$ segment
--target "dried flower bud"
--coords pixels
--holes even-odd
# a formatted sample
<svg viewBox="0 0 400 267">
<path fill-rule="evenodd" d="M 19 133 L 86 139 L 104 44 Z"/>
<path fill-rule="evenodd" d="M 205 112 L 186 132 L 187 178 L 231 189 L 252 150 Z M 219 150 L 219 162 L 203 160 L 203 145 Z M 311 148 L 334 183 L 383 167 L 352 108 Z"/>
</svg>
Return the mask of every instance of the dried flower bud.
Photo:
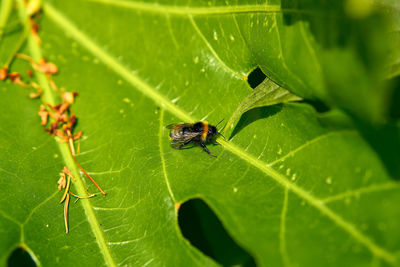
<svg viewBox="0 0 400 267">
<path fill-rule="evenodd" d="M 41 59 L 37 67 L 38 70 L 46 74 L 48 74 L 52 75 L 57 73 L 58 72 L 58 68 L 54 63 L 48 62 L 43 58 L 44 59 Z"/>
<path fill-rule="evenodd" d="M 65 102 L 69 104 L 73 104 L 74 102 L 74 93 L 70 92 L 66 92 L 62 94 L 62 97 Z"/>
<path fill-rule="evenodd" d="M 48 116 L 49 114 L 44 105 L 41 105 L 38 114 L 41 118 L 41 125 L 45 125 L 47 124 Z"/>
<path fill-rule="evenodd" d="M 58 190 L 60 191 L 66 187 L 66 177 L 64 172 L 61 172 L 60 175 L 60 177 L 57 183 L 58 183 L 59 187 L 58 185 Z"/>
<path fill-rule="evenodd" d="M 0 71 L 0 80 L 5 80 L 7 78 L 8 74 L 8 67 L 5 66 L 1 68 Z"/>
</svg>

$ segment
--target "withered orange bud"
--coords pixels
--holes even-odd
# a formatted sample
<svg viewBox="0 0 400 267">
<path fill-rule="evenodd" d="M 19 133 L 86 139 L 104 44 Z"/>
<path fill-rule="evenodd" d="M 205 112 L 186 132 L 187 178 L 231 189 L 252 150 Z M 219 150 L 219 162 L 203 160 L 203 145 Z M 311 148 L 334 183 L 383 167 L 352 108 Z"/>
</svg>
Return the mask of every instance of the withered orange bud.
<svg viewBox="0 0 400 267">
<path fill-rule="evenodd" d="M 38 67 L 37 65 L 38 70 L 46 74 L 51 74 L 49 75 L 56 74 L 58 72 L 58 68 L 54 63 L 48 62 L 43 58 L 40 61 Z"/>
<path fill-rule="evenodd" d="M 58 128 L 58 122 L 54 122 L 51 124 L 51 128 L 53 132 Z"/>
<path fill-rule="evenodd" d="M 62 97 L 65 102 L 69 104 L 73 104 L 74 102 L 74 93 L 70 92 L 66 92 L 62 94 Z"/>
<path fill-rule="evenodd" d="M 68 175 L 72 176 L 71 172 L 68 168 L 64 166 L 64 170 L 63 168 L 62 172 Z"/>
<path fill-rule="evenodd" d="M 10 80 L 14 82 L 15 80 L 20 79 L 21 74 L 17 72 L 13 72 L 11 73 L 7 76 L 11 79 Z"/>
<path fill-rule="evenodd" d="M 9 70 L 7 66 L 5 66 L 1 68 L 0 71 L 0 78 L 1 80 L 5 80 L 7 78 L 8 74 L 8 70 Z"/>
<path fill-rule="evenodd" d="M 53 111 L 58 111 L 58 110 L 60 106 L 60 104 L 52 106 L 52 105 L 48 103 L 44 103 Z"/>
<path fill-rule="evenodd" d="M 48 114 L 49 114 L 44 105 L 41 105 L 40 108 L 40 112 L 39 110 L 38 114 L 41 118 L 41 125 L 46 125 L 47 123 L 48 118 Z"/>
<path fill-rule="evenodd" d="M 65 113 L 63 113 L 60 118 L 60 121 L 64 122 L 64 123 L 68 122 L 68 115 Z"/>
<path fill-rule="evenodd" d="M 62 130 L 66 133 L 69 129 L 68 125 L 67 124 L 63 124 L 62 126 Z"/>
<path fill-rule="evenodd" d="M 26 88 L 28 88 L 31 86 L 29 85 L 28 85 L 22 82 L 21 78 L 21 74 L 16 72 L 11 72 L 13 73 L 8 74 L 8 76 L 13 83 L 20 85 Z"/>
<path fill-rule="evenodd" d="M 76 122 L 77 120 L 76 116 L 75 115 L 71 115 L 70 119 L 69 120 L 69 124 L 70 128 L 72 128 Z"/>
<path fill-rule="evenodd" d="M 59 111 L 60 115 L 62 114 L 68 109 L 69 105 L 68 103 L 62 103 L 59 107 L 58 113 Z"/>
<path fill-rule="evenodd" d="M 33 72 L 30 68 L 29 70 L 28 68 L 27 73 L 29 77 L 33 77 Z"/>
<path fill-rule="evenodd" d="M 49 116 L 57 121 L 59 120 L 60 116 L 60 114 L 58 113 L 49 113 Z"/>
<path fill-rule="evenodd" d="M 60 175 L 60 177 L 57 183 L 58 183 L 59 187 L 58 185 L 58 190 L 60 191 L 66 187 L 66 177 L 64 172 L 61 172 Z"/>
<path fill-rule="evenodd" d="M 43 129 L 46 131 L 51 135 L 55 134 L 56 131 L 58 126 L 58 122 L 53 122 L 50 126 L 50 128 L 48 129 Z"/>
</svg>

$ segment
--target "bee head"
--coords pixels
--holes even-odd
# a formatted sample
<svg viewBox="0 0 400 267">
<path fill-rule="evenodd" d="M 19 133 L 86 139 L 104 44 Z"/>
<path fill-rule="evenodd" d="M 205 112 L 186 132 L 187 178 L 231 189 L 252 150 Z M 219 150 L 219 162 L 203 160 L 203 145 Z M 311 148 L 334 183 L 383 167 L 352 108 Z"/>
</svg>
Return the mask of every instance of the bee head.
<svg viewBox="0 0 400 267">
<path fill-rule="evenodd" d="M 208 131 L 208 135 L 209 135 L 213 136 L 218 133 L 217 128 L 215 126 L 211 126 L 210 124 Z"/>
<path fill-rule="evenodd" d="M 217 134 L 221 136 L 225 139 L 225 137 L 217 130 L 216 126 L 217 126 L 224 120 L 223 118 L 220 122 L 219 121 L 215 127 L 213 126 L 212 126 L 214 129 L 214 134 L 213 132 L 214 135 Z"/>
</svg>

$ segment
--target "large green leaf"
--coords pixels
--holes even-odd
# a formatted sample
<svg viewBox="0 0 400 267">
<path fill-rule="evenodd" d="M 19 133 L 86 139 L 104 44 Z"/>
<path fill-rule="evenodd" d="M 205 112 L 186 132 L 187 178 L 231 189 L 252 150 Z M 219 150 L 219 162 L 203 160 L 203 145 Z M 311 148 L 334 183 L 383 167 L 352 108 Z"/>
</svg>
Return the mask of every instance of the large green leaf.
<svg viewBox="0 0 400 267">
<path fill-rule="evenodd" d="M 28 99 L 26 90 L 8 82 L 1 85 L 0 144 L 2 151 L 0 155 L 0 254 L 1 264 L 5 264 L 12 250 L 19 245 L 25 247 L 39 264 L 46 266 L 74 264 L 85 265 L 124 265 L 211 266 L 217 264 L 193 247 L 181 235 L 177 222 L 177 205 L 191 198 L 201 198 L 212 208 L 233 238 L 254 257 L 260 266 L 298 265 L 303 266 L 339 265 L 399 265 L 400 252 L 400 211 L 397 206 L 400 200 L 398 177 L 391 177 L 377 154 L 359 133 L 347 115 L 337 110 L 321 115 L 308 104 L 282 104 L 249 110 L 241 118 L 231 141 L 218 140 L 222 146 L 208 145 L 217 158 L 210 157 L 198 147 L 179 151 L 170 149 L 167 130 L 163 126 L 176 122 L 206 119 L 213 123 L 223 118 L 230 118 L 239 105 L 252 91 L 244 76 L 258 65 L 279 84 L 301 95 L 323 100 L 328 93 L 320 75 L 314 75 L 318 57 L 311 49 L 305 54 L 303 46 L 316 47 L 308 22 L 299 21 L 294 25 L 286 25 L 279 3 L 245 3 L 229 5 L 225 3 L 204 2 L 192 4 L 163 1 L 158 3 L 109 1 L 93 2 L 70 0 L 66 1 L 44 1 L 40 35 L 43 43 L 40 48 L 31 36 L 24 52 L 38 59 L 42 54 L 60 67 L 60 74 L 54 78 L 58 85 L 80 93 L 72 109 L 79 119 L 77 130 L 85 131 L 78 159 L 108 194 L 70 204 L 70 234 L 64 234 L 62 207 L 58 204 L 61 194 L 57 190 L 57 175 L 65 164 L 79 178 L 79 174 L 65 144 L 58 143 L 41 129 L 37 112 L 41 101 Z M 325 58 L 335 55 L 346 62 L 322 61 L 320 71 L 352 72 L 355 64 L 364 67 L 349 50 L 322 51 Z M 45 100 L 51 102 L 54 97 L 43 75 L 35 74 L 44 89 Z M 83 177 L 73 184 L 72 190 L 83 195 L 87 186 L 95 190 Z M 22 31 L 4 35 L 4 43 L 15 43 Z M 349 87 L 347 80 L 338 80 L 340 86 L 354 95 L 360 87 Z M 354 108 L 355 114 L 367 112 L 371 102 Z M 21 71 L 27 66 L 18 62 L 11 67 Z M 360 83 L 364 83 L 369 75 L 361 73 Z M 376 85 L 381 83 L 379 77 L 370 77 Z M 12 52 L 12 47 L 7 46 L 3 53 Z M 344 95 L 343 99 L 350 102 L 355 100 Z M 338 106 L 347 107 L 346 103 L 338 101 Z"/>
</svg>

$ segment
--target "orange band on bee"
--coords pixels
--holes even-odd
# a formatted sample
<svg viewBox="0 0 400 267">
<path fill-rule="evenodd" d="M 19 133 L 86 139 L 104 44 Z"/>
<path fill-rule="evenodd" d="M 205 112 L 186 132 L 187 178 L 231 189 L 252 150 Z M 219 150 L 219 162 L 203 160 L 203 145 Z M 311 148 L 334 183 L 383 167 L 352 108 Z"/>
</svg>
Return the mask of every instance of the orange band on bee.
<svg viewBox="0 0 400 267">
<path fill-rule="evenodd" d="M 203 122 L 203 132 L 201 136 L 201 138 L 204 142 L 205 141 L 208 133 L 208 127 L 209 129 L 208 124 L 207 122 Z"/>
<path fill-rule="evenodd" d="M 174 124 L 173 130 L 177 130 L 183 125 L 181 124 L 176 124 L 175 126 Z"/>
</svg>

